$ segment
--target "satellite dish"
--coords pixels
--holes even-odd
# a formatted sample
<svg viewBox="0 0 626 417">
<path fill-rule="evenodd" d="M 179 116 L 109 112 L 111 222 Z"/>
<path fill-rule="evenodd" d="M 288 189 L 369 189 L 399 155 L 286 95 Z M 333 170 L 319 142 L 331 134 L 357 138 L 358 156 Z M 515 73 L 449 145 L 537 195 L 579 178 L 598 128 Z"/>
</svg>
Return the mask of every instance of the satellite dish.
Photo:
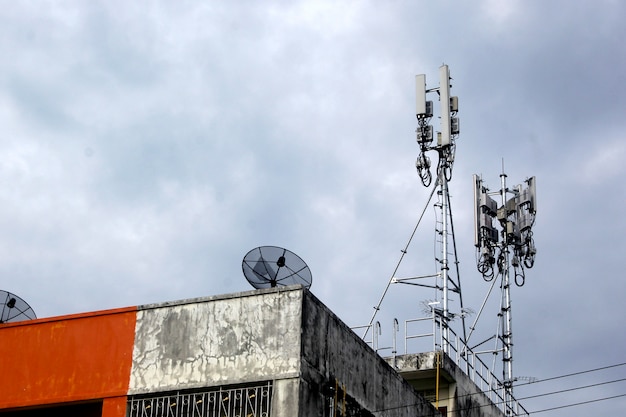
<svg viewBox="0 0 626 417">
<path fill-rule="evenodd" d="M 309 289 L 313 281 L 310 269 L 302 259 L 291 251 L 283 248 L 272 246 L 262 246 L 249 251 L 245 256 L 242 262 L 242 266 L 245 277 L 254 288 L 259 289 L 300 284 Z"/>
<path fill-rule="evenodd" d="M 0 324 L 5 323 L 16 322 L 34 319 L 37 318 L 32 308 L 22 299 L 16 295 L 6 291 L 0 290 Z"/>
</svg>

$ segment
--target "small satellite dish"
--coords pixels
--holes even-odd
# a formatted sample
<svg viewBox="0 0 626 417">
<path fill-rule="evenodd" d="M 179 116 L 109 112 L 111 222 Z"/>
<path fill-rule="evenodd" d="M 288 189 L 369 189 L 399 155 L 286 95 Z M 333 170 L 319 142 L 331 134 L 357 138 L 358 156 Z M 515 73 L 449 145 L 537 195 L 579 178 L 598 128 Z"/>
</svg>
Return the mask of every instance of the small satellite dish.
<svg viewBox="0 0 626 417">
<path fill-rule="evenodd" d="M 0 324 L 5 323 L 16 322 L 34 319 L 37 318 L 32 308 L 22 299 L 16 295 L 6 291 L 0 290 Z"/>
<path fill-rule="evenodd" d="M 300 257 L 286 249 L 273 246 L 262 246 L 249 251 L 245 256 L 242 262 L 242 266 L 245 277 L 254 288 L 259 289 L 300 284 L 309 289 L 313 281 L 310 269 Z"/>
</svg>

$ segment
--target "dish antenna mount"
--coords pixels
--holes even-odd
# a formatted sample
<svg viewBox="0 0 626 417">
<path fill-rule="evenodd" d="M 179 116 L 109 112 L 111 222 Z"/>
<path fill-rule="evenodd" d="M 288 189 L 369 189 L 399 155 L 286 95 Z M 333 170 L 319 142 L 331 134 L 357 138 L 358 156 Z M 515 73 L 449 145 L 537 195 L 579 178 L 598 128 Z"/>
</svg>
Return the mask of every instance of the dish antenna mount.
<svg viewBox="0 0 626 417">
<path fill-rule="evenodd" d="M 35 319 L 36 315 L 31 307 L 22 299 L 16 295 L 6 291 L 0 290 L 0 324 L 5 323 L 16 322 Z"/>
<path fill-rule="evenodd" d="M 261 289 L 300 284 L 307 288 L 310 288 L 312 281 L 311 271 L 304 261 L 296 254 L 286 249 L 274 246 L 262 246 L 251 250 L 244 257 L 242 263 L 242 269 L 247 280 L 255 289 Z"/>
</svg>

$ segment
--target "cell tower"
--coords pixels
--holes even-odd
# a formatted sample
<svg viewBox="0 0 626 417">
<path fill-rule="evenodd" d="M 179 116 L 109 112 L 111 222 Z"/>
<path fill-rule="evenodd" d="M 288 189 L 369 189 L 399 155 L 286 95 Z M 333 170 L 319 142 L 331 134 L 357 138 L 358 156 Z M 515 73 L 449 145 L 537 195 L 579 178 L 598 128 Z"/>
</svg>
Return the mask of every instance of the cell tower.
<svg viewBox="0 0 626 417">
<path fill-rule="evenodd" d="M 399 331 L 399 322 L 394 318 L 391 347 L 378 347 L 378 336 L 381 332 L 380 323 L 375 320 L 391 284 L 407 284 L 435 291 L 435 299 L 422 300 L 425 316 L 404 320 L 404 353 L 409 354 L 408 341 L 423 348 L 423 342 L 432 338 L 431 351 L 444 353 L 452 360 L 476 383 L 489 388 L 485 393 L 507 416 L 529 415 L 513 396 L 513 350 L 511 318 L 511 282 L 521 287 L 525 280 L 525 269 L 533 266 L 536 253 L 532 232 L 536 211 L 536 184 L 534 176 L 526 181 L 526 188 L 520 185 L 507 189 L 505 173 L 501 174 L 501 190 L 491 193 L 484 185 L 481 178 L 474 175 L 475 214 L 475 243 L 478 253 L 478 270 L 491 285 L 474 322 L 467 333 L 465 318 L 474 311 L 464 307 L 449 189 L 455 157 L 456 143 L 460 133 L 458 113 L 458 98 L 451 95 L 450 74 L 447 64 L 439 68 L 439 87 L 427 88 L 425 75 L 416 75 L 416 112 L 417 122 L 416 137 L 419 150 L 415 168 L 424 187 L 432 188 L 431 194 L 407 243 L 368 324 L 352 328 L 365 328 L 363 339 L 367 340 L 368 331 L 372 329 L 371 344 L 376 351 L 392 349 L 391 363 L 395 364 L 397 350 L 396 335 Z M 435 273 L 401 278 L 396 275 L 422 219 L 435 194 L 438 200 L 434 205 L 436 212 L 436 237 L 437 243 Z M 498 329 L 494 335 L 474 346 L 469 346 L 469 341 L 498 281 L 502 290 L 498 318 Z M 496 376 L 496 355 L 503 354 L 501 379 Z M 479 356 L 485 353 L 493 354 L 493 364 L 489 367 Z M 438 95 L 441 110 L 435 115 L 433 101 L 426 99 Z M 431 122 L 434 117 L 440 118 L 440 131 L 435 133 Z M 492 349 L 483 349 L 483 343 L 496 339 L 496 346 Z M 494 219 L 501 225 L 501 233 L 494 224 Z M 499 205 L 494 198 L 495 194 L 501 196 Z M 435 155 L 436 163 L 432 163 L 429 155 Z"/>
<path fill-rule="evenodd" d="M 452 318 L 449 293 L 452 291 L 458 294 L 462 308 L 461 286 L 458 274 L 454 277 L 450 273 L 449 250 L 450 224 L 451 216 L 448 183 L 451 179 L 457 139 L 460 132 L 459 120 L 457 116 L 458 108 L 458 97 L 450 95 L 450 77 L 448 65 L 442 65 L 439 69 L 439 88 L 426 89 L 426 76 L 422 74 L 416 76 L 416 113 L 418 124 L 416 131 L 420 152 L 416 162 L 416 168 L 424 186 L 429 187 L 432 181 L 431 162 L 426 153 L 434 150 L 438 156 L 435 189 L 438 185 L 438 195 L 441 202 L 436 206 L 440 209 L 441 217 L 441 224 L 438 233 L 441 238 L 441 255 L 438 259 L 439 264 L 438 281 L 434 287 L 440 291 L 438 299 L 435 303 L 440 302 L 440 309 L 434 309 L 439 313 L 433 316 L 439 316 L 438 324 L 441 330 L 441 348 L 445 353 L 449 353 L 451 339 L 450 334 L 450 322 Z M 437 141 L 433 144 L 433 128 L 430 122 L 433 116 L 433 102 L 428 100 L 426 95 L 431 92 L 438 92 L 441 106 L 440 111 L 441 131 L 437 133 Z M 462 339 L 465 340 L 465 332 L 464 315 L 460 314 L 463 321 L 463 332 Z"/>
<path fill-rule="evenodd" d="M 505 391 L 506 410 L 512 410 L 513 394 L 513 345 L 511 295 L 511 267 L 513 267 L 514 277 L 513 282 L 520 287 L 525 283 L 525 268 L 533 268 L 536 252 L 532 229 L 536 214 L 536 185 L 535 176 L 526 180 L 526 188 L 519 184 L 512 189 L 507 188 L 506 182 L 507 174 L 501 173 L 501 187 L 499 191 L 491 192 L 483 184 L 483 180 L 477 175 L 473 176 L 475 211 L 475 243 L 478 253 L 477 268 L 485 280 L 492 283 L 491 287 L 476 320 L 477 321 L 495 284 L 500 280 L 501 294 L 500 310 L 498 317 L 500 322 L 498 328 L 500 333 L 489 339 L 495 338 L 497 343 L 493 353 L 502 351 L 503 383 Z M 494 218 L 500 224 L 501 232 L 494 225 Z M 500 196 L 500 206 L 491 196 Z M 469 339 L 476 325 L 475 321 L 471 328 Z"/>
<path fill-rule="evenodd" d="M 443 64 L 439 69 L 439 88 L 426 89 L 426 75 L 416 75 L 416 115 L 418 123 L 416 131 L 420 152 L 416 162 L 416 167 L 422 183 L 426 188 L 432 185 L 431 160 L 426 152 L 435 151 L 438 158 L 436 166 L 436 180 L 428 204 L 437 190 L 439 200 L 434 206 L 439 210 L 441 219 L 437 224 L 437 232 L 440 254 L 437 258 L 439 269 L 436 273 L 416 277 L 398 278 L 395 274 L 410 244 L 410 239 L 402 253 L 402 256 L 375 309 L 369 324 L 365 326 L 364 339 L 373 326 L 376 315 L 391 284 L 407 284 L 434 289 L 436 293 L 436 300 L 428 303 L 429 317 L 416 319 L 412 321 L 433 320 L 433 348 L 449 354 L 452 341 L 465 343 L 465 316 L 462 299 L 461 289 L 451 216 L 448 183 L 451 179 L 457 138 L 460 132 L 458 114 L 458 98 L 450 95 L 450 76 L 448 66 Z M 437 140 L 434 142 L 433 127 L 430 123 L 433 116 L 433 101 L 427 100 L 427 94 L 438 93 L 441 105 L 440 113 L 441 131 L 437 133 Z M 450 329 L 450 321 L 460 317 L 462 322 L 462 331 L 460 335 Z M 451 308 L 449 292 L 456 293 L 459 304 L 456 310 Z M 424 284 L 423 279 L 435 278 L 434 284 Z M 406 340 L 413 337 L 418 338 L 427 335 L 405 336 L 405 352 L 406 350 Z M 449 254 L 455 255 L 454 262 L 450 261 Z M 451 272 L 451 265 L 455 266 L 455 272 Z M 376 341 L 376 331 L 372 339 Z M 418 279 L 421 283 L 414 283 Z M 449 250 L 453 247 L 454 251 Z"/>
</svg>

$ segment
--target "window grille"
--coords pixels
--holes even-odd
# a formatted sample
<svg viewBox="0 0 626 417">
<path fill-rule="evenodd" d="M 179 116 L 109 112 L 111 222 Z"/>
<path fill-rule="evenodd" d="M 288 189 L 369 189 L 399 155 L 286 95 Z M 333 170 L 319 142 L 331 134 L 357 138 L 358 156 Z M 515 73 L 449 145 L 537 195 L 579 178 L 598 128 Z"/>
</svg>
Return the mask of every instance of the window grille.
<svg viewBox="0 0 626 417">
<path fill-rule="evenodd" d="M 231 388 L 222 387 L 200 392 L 178 392 L 167 395 L 132 397 L 128 399 L 127 417 L 270 417 L 272 390 L 271 382 L 262 385 Z"/>
</svg>

